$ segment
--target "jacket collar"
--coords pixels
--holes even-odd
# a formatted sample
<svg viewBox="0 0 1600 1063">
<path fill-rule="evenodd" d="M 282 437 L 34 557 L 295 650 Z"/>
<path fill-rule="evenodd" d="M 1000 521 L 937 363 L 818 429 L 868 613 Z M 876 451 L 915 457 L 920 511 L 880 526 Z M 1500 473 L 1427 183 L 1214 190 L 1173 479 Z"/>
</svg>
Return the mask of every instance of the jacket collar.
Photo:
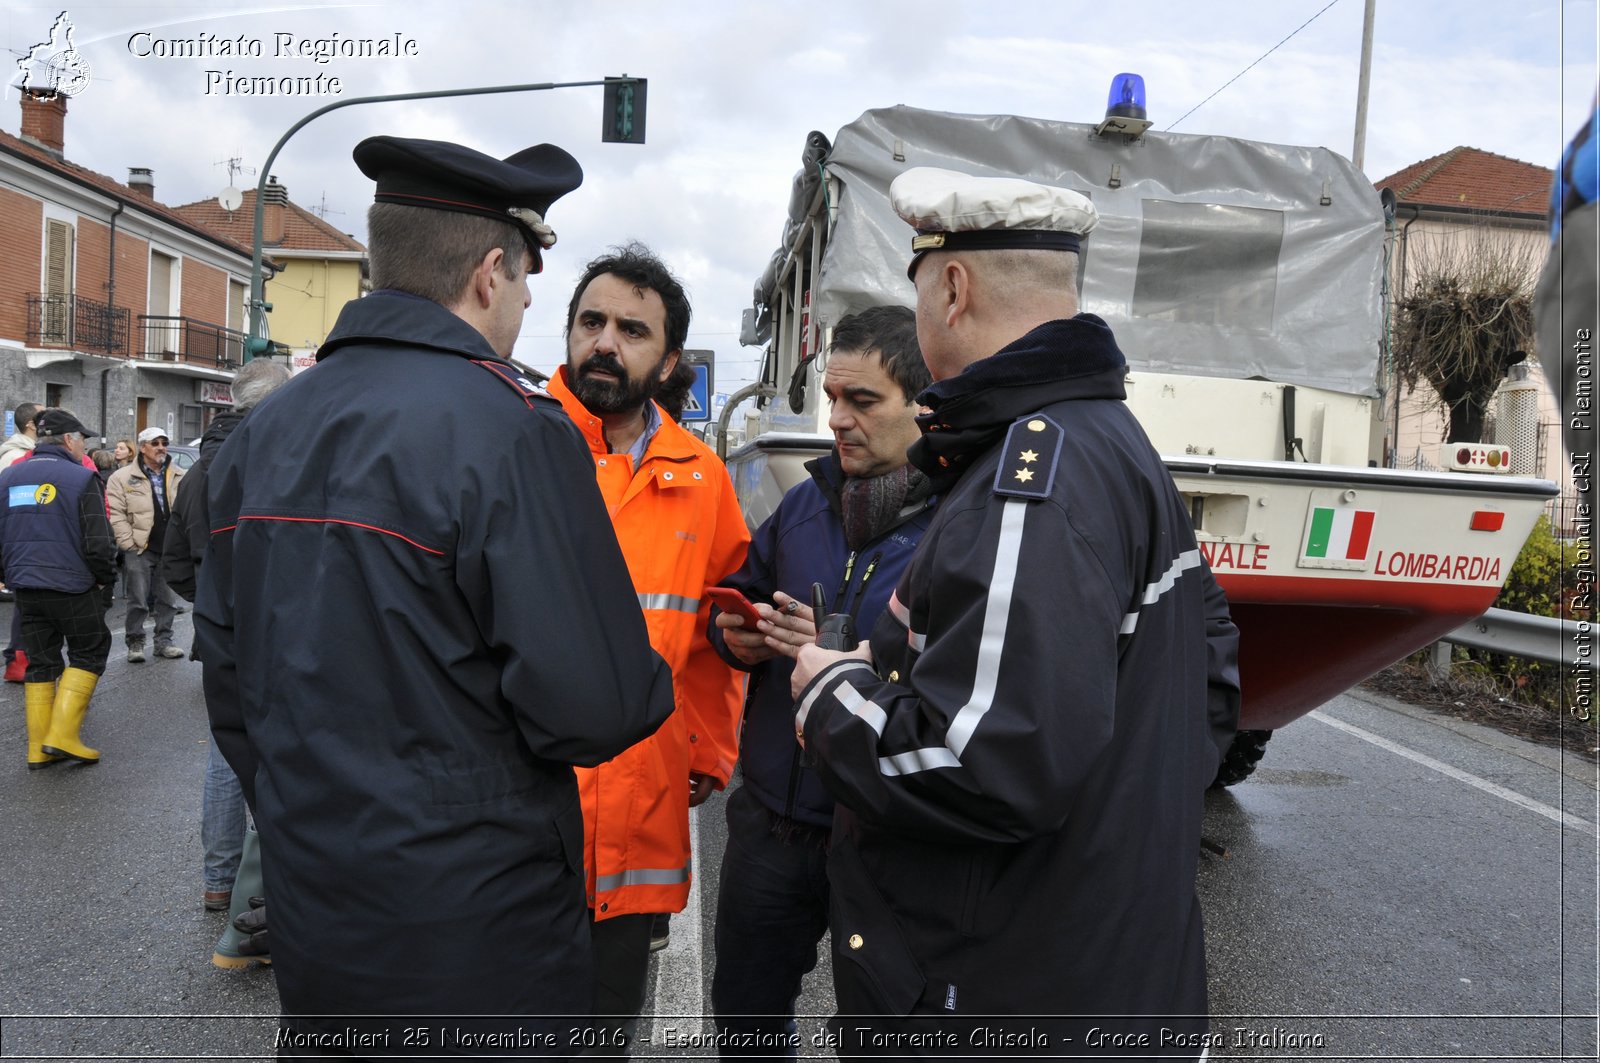
<svg viewBox="0 0 1600 1063">
<path fill-rule="evenodd" d="M 201 458 L 208 459 L 215 455 L 227 438 L 245 417 L 245 412 L 229 410 L 216 415 L 202 437 L 199 450 Z"/>
<path fill-rule="evenodd" d="M 65 446 L 57 444 L 47 444 L 43 445 L 37 445 L 33 448 L 31 457 L 43 458 L 48 457 L 58 458 L 69 461 L 73 464 L 80 464 L 79 460 L 72 456 Z M 29 460 L 30 456 L 25 455 L 23 460 Z"/>
<path fill-rule="evenodd" d="M 832 512 L 838 519 L 843 520 L 843 503 L 841 494 L 846 480 L 836 445 L 829 453 L 806 462 L 804 466 Z M 874 539 L 879 538 L 917 516 L 937 503 L 939 497 L 932 492 L 931 488 L 908 498 L 906 504 L 892 522 L 880 529 Z"/>
<path fill-rule="evenodd" d="M 485 337 L 467 322 L 438 303 L 400 291 L 384 289 L 344 304 L 334 327 L 316 355 L 318 362 L 348 346 L 378 342 L 414 348 L 421 347 L 477 359 L 487 359 L 511 366 L 496 354 Z"/>
<path fill-rule="evenodd" d="M 1043 323 L 994 354 L 968 366 L 962 373 L 930 385 L 917 399 L 931 411 L 917 417 L 924 434 L 909 450 L 910 460 L 930 476 L 938 493 L 945 493 L 966 468 L 999 441 L 1014 420 L 1059 402 L 1075 400 L 1125 400 L 1126 362 L 1107 323 L 1093 314 Z"/>
<path fill-rule="evenodd" d="M 568 368 L 563 364 L 547 382 L 546 387 L 551 396 L 559 401 L 584 438 L 593 454 L 611 454 L 605 438 L 601 419 L 589 411 L 571 390 L 568 381 Z M 685 461 L 697 456 L 690 434 L 678 424 L 657 404 L 656 411 L 660 424 L 645 453 L 645 459 L 660 458 L 675 461 Z"/>
</svg>

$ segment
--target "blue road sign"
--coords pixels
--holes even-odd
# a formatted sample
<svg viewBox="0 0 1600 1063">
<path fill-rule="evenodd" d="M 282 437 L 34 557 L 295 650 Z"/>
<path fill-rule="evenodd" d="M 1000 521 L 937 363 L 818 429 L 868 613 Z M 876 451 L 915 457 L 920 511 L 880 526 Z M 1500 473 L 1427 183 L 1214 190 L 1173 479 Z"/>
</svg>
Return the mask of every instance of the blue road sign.
<svg viewBox="0 0 1600 1063">
<path fill-rule="evenodd" d="M 681 418 L 682 422 L 703 422 L 711 420 L 710 387 L 710 366 L 705 363 L 697 363 L 692 366 L 695 372 L 695 378 L 685 402 Z"/>
</svg>

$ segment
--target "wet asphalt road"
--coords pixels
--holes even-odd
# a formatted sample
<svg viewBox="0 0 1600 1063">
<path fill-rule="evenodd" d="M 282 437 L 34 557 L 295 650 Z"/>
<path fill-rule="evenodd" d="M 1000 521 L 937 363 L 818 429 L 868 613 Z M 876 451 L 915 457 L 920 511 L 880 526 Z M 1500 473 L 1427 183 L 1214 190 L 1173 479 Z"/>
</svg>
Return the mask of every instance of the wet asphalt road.
<svg viewBox="0 0 1600 1063">
<path fill-rule="evenodd" d="M 1199 887 L 1205 906 L 1217 1045 L 1211 1058 L 1594 1059 L 1597 1051 L 1596 772 L 1578 758 L 1363 694 L 1342 697 L 1276 735 L 1255 778 L 1209 799 L 1205 835 L 1218 849 L 1202 856 Z M 83 733 L 104 755 L 98 767 L 25 771 L 21 686 L 5 684 L 0 769 L 0 1058 L 269 1057 L 278 1001 L 270 968 L 222 971 L 208 962 L 225 917 L 202 911 L 198 823 L 207 738 L 197 665 L 186 660 L 125 662 L 120 601 L 112 616 L 115 648 Z M 637 1058 L 695 1058 L 713 1054 L 693 1038 L 705 1033 L 712 959 L 709 942 L 723 832 L 719 794 L 697 816 L 699 882 L 689 911 L 674 917 L 672 943 L 653 964 L 650 1010 Z M 800 1001 L 802 1040 L 809 1040 L 831 1008 L 826 955 Z M 178 643 L 187 646 L 192 630 L 186 613 L 178 620 Z"/>
</svg>

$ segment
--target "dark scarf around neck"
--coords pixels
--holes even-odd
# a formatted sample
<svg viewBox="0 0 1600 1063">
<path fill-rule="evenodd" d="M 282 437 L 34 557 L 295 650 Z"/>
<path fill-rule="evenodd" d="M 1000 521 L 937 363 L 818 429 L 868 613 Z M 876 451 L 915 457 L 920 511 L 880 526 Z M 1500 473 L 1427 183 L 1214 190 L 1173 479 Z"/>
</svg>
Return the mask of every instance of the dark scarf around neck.
<svg viewBox="0 0 1600 1063">
<path fill-rule="evenodd" d="M 928 496 L 932 484 L 926 475 L 909 464 L 887 473 L 874 477 L 847 477 L 839 491 L 842 523 L 848 548 L 852 551 L 859 550 L 893 526 L 907 506 L 919 504 Z"/>
</svg>

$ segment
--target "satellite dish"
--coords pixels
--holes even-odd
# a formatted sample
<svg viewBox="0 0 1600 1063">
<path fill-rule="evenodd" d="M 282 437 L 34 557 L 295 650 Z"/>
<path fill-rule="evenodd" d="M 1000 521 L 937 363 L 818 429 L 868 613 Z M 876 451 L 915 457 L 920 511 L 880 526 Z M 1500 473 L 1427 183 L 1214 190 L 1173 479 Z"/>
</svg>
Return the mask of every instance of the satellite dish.
<svg viewBox="0 0 1600 1063">
<path fill-rule="evenodd" d="M 240 190 L 232 186 L 228 186 L 218 195 L 218 201 L 222 208 L 230 213 L 238 209 L 242 205 L 243 196 Z"/>
</svg>

